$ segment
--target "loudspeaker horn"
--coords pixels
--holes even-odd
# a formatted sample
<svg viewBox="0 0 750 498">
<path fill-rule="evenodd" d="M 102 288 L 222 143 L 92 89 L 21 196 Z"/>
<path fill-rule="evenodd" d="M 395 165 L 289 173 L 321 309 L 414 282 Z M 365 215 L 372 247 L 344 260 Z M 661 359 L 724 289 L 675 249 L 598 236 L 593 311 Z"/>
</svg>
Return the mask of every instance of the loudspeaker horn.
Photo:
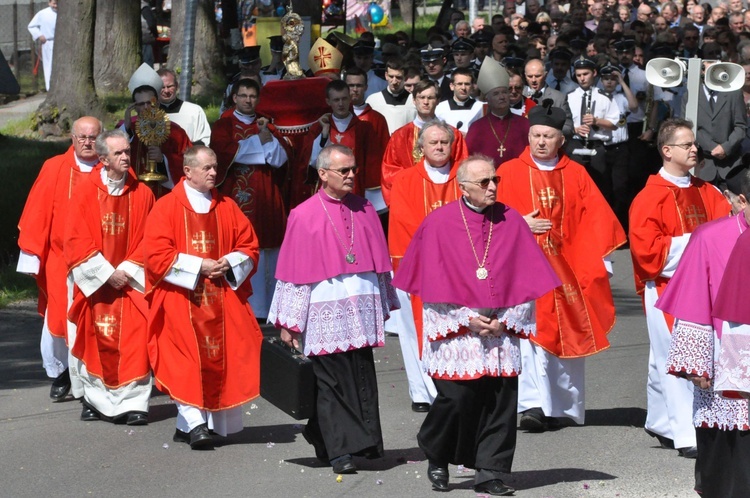
<svg viewBox="0 0 750 498">
<path fill-rule="evenodd" d="M 663 88 L 669 88 L 681 85 L 683 81 L 683 76 L 687 66 L 679 59 L 655 58 L 648 62 L 646 68 L 646 77 L 648 82 L 655 86 Z"/>
<path fill-rule="evenodd" d="M 726 92 L 738 90 L 743 87 L 745 79 L 745 72 L 743 67 L 737 64 L 731 63 L 717 62 L 709 66 L 706 70 L 704 79 L 706 86 L 711 90 L 722 92 Z"/>
</svg>

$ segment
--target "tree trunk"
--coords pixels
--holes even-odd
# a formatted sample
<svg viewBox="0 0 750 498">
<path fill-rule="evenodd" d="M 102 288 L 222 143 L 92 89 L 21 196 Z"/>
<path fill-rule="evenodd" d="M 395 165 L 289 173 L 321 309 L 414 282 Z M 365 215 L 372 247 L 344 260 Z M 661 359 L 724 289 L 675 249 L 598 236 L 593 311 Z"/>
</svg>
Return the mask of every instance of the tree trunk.
<svg viewBox="0 0 750 498">
<path fill-rule="evenodd" d="M 220 95 L 225 87 L 224 76 L 224 59 L 219 40 L 214 11 L 214 2 L 210 0 L 198 0 L 196 19 L 193 71 L 193 79 L 192 96 L 211 96 Z M 171 36 L 167 66 L 179 74 L 182 70 L 182 50 L 185 32 L 185 22 L 186 0 L 172 0 Z"/>
<path fill-rule="evenodd" d="M 52 135 L 61 135 L 71 129 L 73 121 L 84 115 L 104 117 L 104 110 L 97 98 L 94 85 L 93 70 L 93 55 L 96 0 L 67 0 L 59 3 L 58 18 L 53 57 L 54 62 L 51 77 L 51 87 L 47 97 L 37 112 L 37 123 L 43 136 Z"/>
<path fill-rule="evenodd" d="M 140 2 L 136 0 L 120 1 L 96 0 L 96 15 L 94 73 L 97 94 L 101 97 L 114 94 L 125 94 L 130 77 L 141 63 L 141 35 Z"/>
<path fill-rule="evenodd" d="M 405 23 L 410 25 L 413 21 L 412 12 L 413 4 L 415 0 L 399 0 L 399 6 L 400 14 L 402 19 Z M 411 35 L 411 27 L 406 31 Z"/>
</svg>

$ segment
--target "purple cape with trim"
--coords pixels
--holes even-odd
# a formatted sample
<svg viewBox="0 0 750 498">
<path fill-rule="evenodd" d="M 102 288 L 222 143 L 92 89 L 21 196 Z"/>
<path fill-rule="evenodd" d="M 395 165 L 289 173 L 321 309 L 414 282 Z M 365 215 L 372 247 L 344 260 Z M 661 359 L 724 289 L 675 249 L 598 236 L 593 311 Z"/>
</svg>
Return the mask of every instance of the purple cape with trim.
<svg viewBox="0 0 750 498">
<path fill-rule="evenodd" d="M 750 324 L 750 308 L 748 304 L 746 295 L 748 282 L 750 282 L 750 230 L 746 230 L 738 239 L 729 258 L 724 275 L 714 305 L 714 317 L 729 322 L 733 322 L 741 324 Z"/>
<path fill-rule="evenodd" d="M 480 213 L 471 210 L 459 199 L 436 210 L 427 216 L 418 229 L 409 246 L 393 281 L 395 287 L 419 296 L 424 303 L 446 303 L 473 308 L 500 308 L 513 306 L 537 299 L 561 284 L 535 240 L 527 224 L 517 211 L 499 202 Z M 464 213 L 478 257 L 481 262 L 487 243 L 491 218 L 494 226 L 488 255 L 485 266 L 489 278 L 480 281 L 476 276 L 477 264 L 459 209 Z"/>
<path fill-rule="evenodd" d="M 681 258 L 676 272 L 667 285 L 662 295 L 655 304 L 657 308 L 674 316 L 675 318 L 703 325 L 712 325 L 718 337 L 721 338 L 722 320 L 718 318 L 712 318 L 712 313 L 719 286 L 725 271 L 732 249 L 740 236 L 749 226 L 741 212 L 739 215 L 717 219 L 699 226 L 692 234 Z"/>
<path fill-rule="evenodd" d="M 390 272 L 392 268 L 386 241 L 378 215 L 368 200 L 350 193 L 341 200 L 332 199 L 322 190 L 295 208 L 290 213 L 284 238 L 280 250 L 275 277 L 280 280 L 298 285 L 314 284 L 344 274 L 372 272 L 381 273 Z M 354 243 L 353 250 L 356 260 L 353 264 L 347 263 L 345 259 L 351 238 L 352 225 L 354 229 Z M 342 245 L 323 207 L 323 202 L 346 248 Z"/>
</svg>

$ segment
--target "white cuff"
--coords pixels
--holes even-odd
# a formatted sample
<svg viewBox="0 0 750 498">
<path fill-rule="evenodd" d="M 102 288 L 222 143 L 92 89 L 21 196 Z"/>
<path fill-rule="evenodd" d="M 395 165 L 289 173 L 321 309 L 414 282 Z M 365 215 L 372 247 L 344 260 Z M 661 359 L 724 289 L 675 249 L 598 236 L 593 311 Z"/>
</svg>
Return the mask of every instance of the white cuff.
<svg viewBox="0 0 750 498">
<path fill-rule="evenodd" d="M 179 252 L 177 260 L 164 278 L 165 281 L 178 286 L 192 290 L 196 287 L 203 258 Z"/>
<path fill-rule="evenodd" d="M 603 258 L 604 265 L 610 279 L 614 274 L 613 269 L 613 265 L 611 259 L 609 255 L 607 255 L 607 256 Z"/>
<path fill-rule="evenodd" d="M 82 263 L 72 269 L 72 275 L 75 283 L 87 298 L 89 297 L 103 285 L 105 284 L 115 271 L 115 269 L 104 257 L 99 251 L 94 256 Z"/>
<path fill-rule="evenodd" d="M 239 251 L 235 251 L 224 256 L 227 260 L 231 267 L 230 271 L 231 271 L 234 277 L 234 283 L 225 277 L 226 280 L 232 290 L 236 290 L 245 280 L 254 267 L 253 260 L 245 254 Z"/>
<path fill-rule="evenodd" d="M 274 168 L 279 168 L 287 162 L 288 158 L 285 150 L 281 145 L 276 137 L 272 137 L 271 141 L 262 145 L 264 153 L 264 162 Z"/>
<path fill-rule="evenodd" d="M 266 162 L 265 157 L 264 148 L 258 135 L 254 135 L 238 142 L 239 146 L 236 154 L 234 158 L 234 162 L 242 164 L 263 164 Z"/>
<path fill-rule="evenodd" d="M 689 241 L 691 233 L 672 238 L 665 265 L 660 275 L 667 278 L 671 278 L 676 270 L 682 255 Z"/>
<path fill-rule="evenodd" d="M 145 273 L 143 268 L 127 260 L 121 263 L 117 268 L 117 269 L 125 272 L 128 276 L 128 283 L 131 287 L 139 292 L 144 293 L 145 291 Z"/>
<path fill-rule="evenodd" d="M 34 275 L 38 275 L 40 268 L 41 263 L 39 257 L 33 254 L 21 250 L 19 256 L 16 271 L 22 273 Z"/>
<path fill-rule="evenodd" d="M 322 133 L 321 133 L 314 140 L 311 154 L 309 163 L 311 166 L 315 166 L 318 157 L 323 148 L 320 144 Z M 328 138 L 326 142 L 327 144 Z"/>
</svg>

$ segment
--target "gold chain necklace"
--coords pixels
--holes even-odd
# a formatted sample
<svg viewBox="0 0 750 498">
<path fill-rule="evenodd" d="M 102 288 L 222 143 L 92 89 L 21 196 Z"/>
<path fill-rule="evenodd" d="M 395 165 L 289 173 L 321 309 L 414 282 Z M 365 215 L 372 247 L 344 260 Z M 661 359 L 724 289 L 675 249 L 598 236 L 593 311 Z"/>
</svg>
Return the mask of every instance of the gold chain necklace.
<svg viewBox="0 0 750 498">
<path fill-rule="evenodd" d="M 354 221 L 353 212 L 349 211 L 352 214 L 351 219 L 352 226 L 350 244 L 349 248 L 347 249 L 345 244 L 338 231 L 328 211 L 322 198 L 323 194 L 319 194 L 319 199 L 324 210 L 333 228 L 337 238 L 344 249 L 347 253 L 345 257 L 346 263 L 352 264 L 356 262 L 356 257 L 353 252 L 354 238 Z"/>
<path fill-rule="evenodd" d="M 488 256 L 494 224 L 494 210 L 492 211 L 490 219 L 490 226 L 487 243 L 481 263 L 480 262 L 474 245 L 462 205 L 464 201 L 463 199 L 459 201 L 459 207 L 473 253 L 478 266 L 476 271 L 476 275 L 479 280 L 485 280 L 488 276 L 488 271 L 484 266 Z"/>
<path fill-rule="evenodd" d="M 501 145 L 496 149 L 502 159 L 506 149 L 504 146 L 504 144 L 507 139 L 511 124 L 510 118 L 506 130 L 505 135 L 502 142 L 496 132 L 492 123 L 492 114 L 489 117 L 489 122 L 491 130 L 496 139 Z M 501 121 L 504 118 L 500 118 Z"/>
</svg>

